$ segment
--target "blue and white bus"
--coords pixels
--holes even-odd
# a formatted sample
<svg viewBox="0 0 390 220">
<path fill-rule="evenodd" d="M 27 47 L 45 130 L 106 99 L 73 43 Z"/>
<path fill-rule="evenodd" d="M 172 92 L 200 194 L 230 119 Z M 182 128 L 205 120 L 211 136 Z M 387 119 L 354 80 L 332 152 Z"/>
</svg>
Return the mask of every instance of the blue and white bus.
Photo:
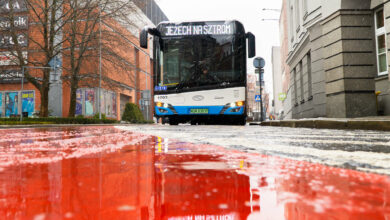
<svg viewBox="0 0 390 220">
<path fill-rule="evenodd" d="M 154 77 L 154 87 L 155 117 L 167 119 L 171 125 L 190 122 L 191 124 L 210 123 L 246 124 L 246 90 L 247 68 L 247 57 L 251 58 L 255 56 L 255 38 L 253 34 L 245 32 L 244 26 L 239 21 L 207 21 L 205 22 L 188 22 L 176 23 L 162 22 L 155 28 L 145 27 L 140 34 L 140 43 L 142 48 L 147 48 L 149 34 L 153 35 Z"/>
</svg>

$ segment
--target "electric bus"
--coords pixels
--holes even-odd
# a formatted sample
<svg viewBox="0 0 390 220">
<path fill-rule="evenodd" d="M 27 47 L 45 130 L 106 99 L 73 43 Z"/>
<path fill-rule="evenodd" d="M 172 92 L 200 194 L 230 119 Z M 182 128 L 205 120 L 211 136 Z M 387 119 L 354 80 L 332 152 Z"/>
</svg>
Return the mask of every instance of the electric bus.
<svg viewBox="0 0 390 220">
<path fill-rule="evenodd" d="M 143 49 L 148 47 L 149 35 L 153 35 L 154 93 L 155 117 L 160 118 L 172 125 L 177 125 L 181 123 L 201 124 L 206 123 L 221 123 L 245 125 L 247 116 L 246 101 L 247 57 L 251 58 L 255 56 L 255 37 L 251 32 L 246 33 L 242 23 L 234 21 L 213 21 L 173 23 L 169 22 L 162 22 L 155 28 L 145 27 L 140 34 L 140 45 Z"/>
</svg>

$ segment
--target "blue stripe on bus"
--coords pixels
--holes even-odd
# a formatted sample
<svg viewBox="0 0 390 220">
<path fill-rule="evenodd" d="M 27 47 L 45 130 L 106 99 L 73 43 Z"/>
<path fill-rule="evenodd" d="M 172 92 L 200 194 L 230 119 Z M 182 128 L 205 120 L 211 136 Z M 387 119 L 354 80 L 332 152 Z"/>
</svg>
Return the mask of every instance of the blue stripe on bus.
<svg viewBox="0 0 390 220">
<path fill-rule="evenodd" d="M 191 109 L 208 109 L 208 114 L 206 115 L 220 115 L 221 111 L 223 110 L 224 106 L 176 106 L 172 107 L 174 108 L 178 115 L 196 115 L 194 114 L 190 114 Z M 155 109 L 156 115 L 161 116 L 165 116 L 174 115 L 174 113 L 171 109 L 162 107 L 157 107 L 156 105 Z M 224 115 L 240 115 L 244 114 L 244 107 L 235 107 L 233 108 L 228 108 L 224 113 Z M 235 109 L 241 109 L 237 112 L 230 112 Z M 162 110 L 167 112 L 163 113 L 159 111 Z"/>
</svg>

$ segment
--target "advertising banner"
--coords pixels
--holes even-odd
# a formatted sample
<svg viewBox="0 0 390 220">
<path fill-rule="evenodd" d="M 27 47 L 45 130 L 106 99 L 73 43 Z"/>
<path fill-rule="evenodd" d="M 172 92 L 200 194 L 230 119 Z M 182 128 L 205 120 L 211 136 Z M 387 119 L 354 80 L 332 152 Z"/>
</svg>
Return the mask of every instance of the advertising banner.
<svg viewBox="0 0 390 220">
<path fill-rule="evenodd" d="M 75 115 L 81 115 L 83 114 L 82 109 L 83 96 L 82 98 L 83 91 L 80 89 L 78 89 L 76 93 L 76 104 Z"/>
<path fill-rule="evenodd" d="M 9 48 L 15 46 L 14 41 L 11 35 L 9 34 L 0 34 L 0 48 L 4 49 L 5 48 Z M 17 41 L 20 47 L 27 47 L 28 43 L 28 38 L 26 33 L 18 33 L 17 35 L 16 33 Z"/>
<path fill-rule="evenodd" d="M 13 8 L 13 12 L 23 12 L 27 11 L 27 6 L 25 0 L 0 0 L 0 13 L 9 13 L 11 8 Z"/>
<path fill-rule="evenodd" d="M 20 29 L 18 30 L 24 29 L 28 29 L 28 16 L 15 16 L 13 22 L 15 29 Z M 0 17 L 0 31 L 3 31 L 8 30 L 11 28 L 11 24 L 10 19 L 9 17 Z"/>
<path fill-rule="evenodd" d="M 92 89 L 87 89 L 85 92 L 85 115 L 88 116 L 93 116 L 95 112 L 95 91 Z"/>
<path fill-rule="evenodd" d="M 18 113 L 18 93 L 16 92 L 9 92 L 5 93 L 5 116 L 8 117 L 12 116 L 13 115 L 17 115 Z"/>
<path fill-rule="evenodd" d="M 112 94 L 111 92 L 107 92 L 105 95 L 106 108 L 106 112 L 107 116 L 111 116 L 112 114 L 112 98 L 111 94 Z"/>
<path fill-rule="evenodd" d="M 22 71 L 20 70 L 0 70 L 0 84 L 6 84 L 17 83 L 21 83 L 22 77 Z"/>
<path fill-rule="evenodd" d="M 115 118 L 117 117 L 117 106 L 116 93 L 112 93 L 112 113 Z"/>
<path fill-rule="evenodd" d="M 2 111 L 3 107 L 2 102 L 2 93 L 0 93 L 0 117 L 2 117 Z"/>
<path fill-rule="evenodd" d="M 35 103 L 35 98 L 34 91 L 25 91 L 23 92 L 22 93 L 22 112 L 28 112 L 28 116 L 32 116 L 33 111 L 34 113 Z"/>
<path fill-rule="evenodd" d="M 0 66 L 18 65 L 19 65 L 19 62 L 16 56 L 12 55 L 17 53 L 15 52 L 12 53 L 7 51 L 5 52 L 0 52 Z M 27 51 L 24 51 L 23 54 L 24 59 L 27 60 Z"/>
<path fill-rule="evenodd" d="M 100 92 L 101 90 L 100 103 L 101 101 L 100 106 L 100 110 L 102 114 L 106 114 L 107 117 L 107 114 L 105 104 L 105 94 L 108 92 L 101 89 Z"/>
</svg>

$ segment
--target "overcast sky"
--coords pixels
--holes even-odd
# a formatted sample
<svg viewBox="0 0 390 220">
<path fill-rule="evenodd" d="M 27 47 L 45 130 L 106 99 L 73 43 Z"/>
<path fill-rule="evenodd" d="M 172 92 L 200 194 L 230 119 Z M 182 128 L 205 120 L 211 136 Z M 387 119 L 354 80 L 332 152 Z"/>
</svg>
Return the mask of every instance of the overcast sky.
<svg viewBox="0 0 390 220">
<path fill-rule="evenodd" d="M 256 56 L 262 56 L 266 61 L 265 75 L 266 83 L 266 88 L 268 92 L 272 93 L 272 76 L 271 53 L 272 46 L 280 46 L 279 35 L 279 26 L 278 21 L 273 20 L 269 21 L 263 21 L 263 19 L 279 19 L 280 12 L 269 10 L 264 11 L 263 8 L 272 9 L 281 9 L 282 0 L 156 0 L 157 3 L 171 21 L 185 21 L 230 20 L 237 20 L 243 23 L 246 30 L 253 33 L 256 37 Z M 254 69 L 251 58 L 248 63 L 248 73 L 253 73 Z"/>
</svg>

